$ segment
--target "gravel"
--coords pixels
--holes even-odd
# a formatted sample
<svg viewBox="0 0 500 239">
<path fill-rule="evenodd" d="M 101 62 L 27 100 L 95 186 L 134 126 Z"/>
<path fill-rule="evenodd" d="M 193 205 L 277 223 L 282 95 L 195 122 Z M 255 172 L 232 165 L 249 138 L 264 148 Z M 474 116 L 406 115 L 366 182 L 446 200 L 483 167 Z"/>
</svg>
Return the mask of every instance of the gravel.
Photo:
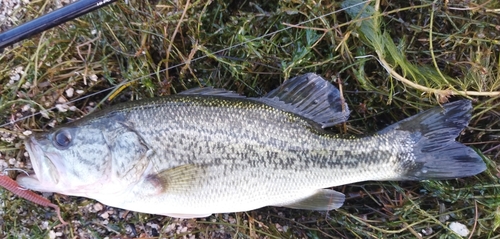
<svg viewBox="0 0 500 239">
<path fill-rule="evenodd" d="M 9 29 L 13 26 L 16 26 L 22 23 L 22 18 L 25 11 L 25 6 L 30 2 L 27 0 L 0 0 L 0 31 L 4 31 Z"/>
<path fill-rule="evenodd" d="M 25 15 L 27 11 L 26 6 L 30 4 L 30 0 L 0 0 L 0 32 L 3 32 L 14 27 L 22 24 L 26 22 Z M 57 9 L 77 0 L 52 0 L 49 4 L 47 10 L 50 11 L 53 9 Z"/>
</svg>

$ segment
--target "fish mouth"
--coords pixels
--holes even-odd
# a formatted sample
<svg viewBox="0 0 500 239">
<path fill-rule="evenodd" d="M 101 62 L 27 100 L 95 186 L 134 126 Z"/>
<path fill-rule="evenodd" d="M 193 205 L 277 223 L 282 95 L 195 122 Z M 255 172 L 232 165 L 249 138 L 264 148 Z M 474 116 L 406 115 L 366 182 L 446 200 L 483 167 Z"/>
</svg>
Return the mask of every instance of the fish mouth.
<svg viewBox="0 0 500 239">
<path fill-rule="evenodd" d="M 45 153 L 37 140 L 33 136 L 25 140 L 25 146 L 30 158 L 34 173 L 19 174 L 16 179 L 19 185 L 28 189 L 45 192 L 53 191 L 55 185 L 59 184 L 59 174 L 56 166 L 51 158 L 55 156 L 50 153 Z"/>
</svg>

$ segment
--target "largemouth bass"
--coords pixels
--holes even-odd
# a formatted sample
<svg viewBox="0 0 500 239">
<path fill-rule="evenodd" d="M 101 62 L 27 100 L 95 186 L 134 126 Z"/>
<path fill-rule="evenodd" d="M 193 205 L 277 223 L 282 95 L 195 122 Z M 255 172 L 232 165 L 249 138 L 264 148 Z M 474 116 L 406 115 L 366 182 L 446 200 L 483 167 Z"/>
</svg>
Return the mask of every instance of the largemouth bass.
<svg viewBox="0 0 500 239">
<path fill-rule="evenodd" d="M 472 107 L 470 101 L 461 100 L 428 110 L 392 125 L 372 136 L 354 139 L 345 139 L 329 133 L 324 129 L 347 120 L 350 111 L 335 87 L 317 75 L 310 73 L 286 81 L 281 86 L 260 98 L 247 98 L 221 89 L 199 88 L 168 97 L 141 100 L 113 106 L 47 132 L 35 134 L 25 142 L 35 174 L 18 176 L 17 181 L 22 187 L 43 192 L 51 192 L 92 198 L 110 206 L 147 213 L 183 218 L 205 217 L 215 213 L 246 211 L 266 206 L 279 206 L 299 209 L 328 210 L 339 208 L 346 199 L 342 193 L 325 188 L 368 180 L 404 180 L 449 179 L 475 175 L 485 170 L 485 164 L 477 152 L 454 140 L 470 121 Z"/>
</svg>

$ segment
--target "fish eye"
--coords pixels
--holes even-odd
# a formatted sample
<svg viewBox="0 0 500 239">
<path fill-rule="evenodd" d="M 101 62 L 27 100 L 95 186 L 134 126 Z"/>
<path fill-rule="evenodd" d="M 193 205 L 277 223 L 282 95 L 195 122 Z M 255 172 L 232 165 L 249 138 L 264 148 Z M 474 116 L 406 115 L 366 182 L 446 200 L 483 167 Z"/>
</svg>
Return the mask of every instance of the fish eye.
<svg viewBox="0 0 500 239">
<path fill-rule="evenodd" d="M 71 142 L 72 138 L 70 131 L 66 129 L 62 129 L 58 131 L 57 131 L 54 136 L 53 138 L 53 142 L 56 147 L 60 148 L 64 148 L 68 147 Z"/>
</svg>

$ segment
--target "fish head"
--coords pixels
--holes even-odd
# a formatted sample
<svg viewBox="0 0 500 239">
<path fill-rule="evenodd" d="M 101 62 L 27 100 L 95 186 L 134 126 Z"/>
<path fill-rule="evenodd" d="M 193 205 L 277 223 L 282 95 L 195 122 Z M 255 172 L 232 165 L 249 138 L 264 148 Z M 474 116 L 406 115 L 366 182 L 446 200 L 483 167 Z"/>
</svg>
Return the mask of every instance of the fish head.
<svg viewBox="0 0 500 239">
<path fill-rule="evenodd" d="M 25 144 L 35 173 L 28 175 L 18 175 L 17 182 L 22 186 L 29 189 L 45 192 L 56 192 L 73 195 L 79 195 L 83 196 L 99 187 L 99 184 L 105 183 L 109 178 L 109 174 L 111 163 L 111 149 L 102 130 L 97 128 L 87 127 L 61 127 L 49 132 L 37 133 L 26 139 Z"/>
</svg>

